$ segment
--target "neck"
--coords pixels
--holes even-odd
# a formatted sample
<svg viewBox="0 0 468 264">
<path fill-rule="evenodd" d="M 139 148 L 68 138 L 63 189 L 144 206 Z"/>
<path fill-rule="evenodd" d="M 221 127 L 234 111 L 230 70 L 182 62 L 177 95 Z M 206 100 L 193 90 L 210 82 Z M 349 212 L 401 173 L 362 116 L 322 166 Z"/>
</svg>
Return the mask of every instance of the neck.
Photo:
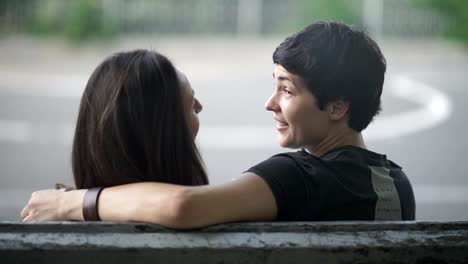
<svg viewBox="0 0 468 264">
<path fill-rule="evenodd" d="M 318 144 L 314 146 L 305 146 L 306 150 L 313 155 L 319 157 L 332 150 L 338 147 L 345 146 L 350 146 L 348 145 L 359 147 L 366 149 L 366 146 L 363 139 L 361 132 L 358 132 L 350 128 L 346 125 L 333 130 Z"/>
</svg>

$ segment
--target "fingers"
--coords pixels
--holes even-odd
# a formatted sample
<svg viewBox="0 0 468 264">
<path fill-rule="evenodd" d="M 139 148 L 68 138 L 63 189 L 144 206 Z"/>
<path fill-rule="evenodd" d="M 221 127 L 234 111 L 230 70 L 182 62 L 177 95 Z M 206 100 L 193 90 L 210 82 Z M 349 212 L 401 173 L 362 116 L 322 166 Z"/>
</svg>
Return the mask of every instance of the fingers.
<svg viewBox="0 0 468 264">
<path fill-rule="evenodd" d="M 64 195 L 62 190 L 48 190 L 36 191 L 31 194 L 31 197 L 26 205 L 20 213 L 21 219 L 24 221 L 42 221 L 61 220 L 58 207 L 60 206 L 59 200 L 59 196 Z"/>
<path fill-rule="evenodd" d="M 25 217 L 29 214 L 31 201 L 33 197 L 33 193 L 30 198 L 28 202 L 24 208 L 22 210 L 20 214 L 20 217 L 24 220 Z"/>
<path fill-rule="evenodd" d="M 22 217 L 22 221 L 25 222 L 30 221 L 30 219 L 29 215 L 24 216 L 26 217 Z"/>
<path fill-rule="evenodd" d="M 25 220 L 24 219 L 27 215 L 28 217 L 29 211 L 29 204 L 27 204 L 22 210 L 20 214 L 21 219 Z"/>
<path fill-rule="evenodd" d="M 34 221 L 34 218 L 33 220 L 32 215 L 28 215 L 23 219 L 21 220 L 24 222 L 30 222 Z"/>
<path fill-rule="evenodd" d="M 33 192 L 28 202 L 24 208 L 22 210 L 20 214 L 21 219 L 24 221 L 30 221 L 32 217 L 31 212 L 31 208 L 35 207 L 31 205 L 35 202 L 34 201 L 35 198 L 38 194 L 38 192 Z M 27 219 L 29 220 L 26 220 Z"/>
</svg>

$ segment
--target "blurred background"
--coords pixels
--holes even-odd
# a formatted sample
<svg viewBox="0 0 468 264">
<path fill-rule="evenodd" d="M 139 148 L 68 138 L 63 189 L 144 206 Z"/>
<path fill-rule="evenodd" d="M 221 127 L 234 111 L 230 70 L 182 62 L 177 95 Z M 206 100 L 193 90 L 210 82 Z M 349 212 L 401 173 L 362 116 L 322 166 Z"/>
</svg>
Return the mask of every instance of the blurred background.
<svg viewBox="0 0 468 264">
<path fill-rule="evenodd" d="M 383 153 L 403 167 L 413 184 L 417 202 L 417 220 L 468 220 L 467 134 L 468 91 L 465 78 L 468 71 L 468 1 L 462 0 L 169 0 L 0 0 L 0 220 L 17 220 L 32 191 L 52 187 L 57 182 L 73 184 L 70 165 L 70 150 L 79 101 L 89 76 L 98 63 L 113 52 L 141 48 L 155 50 L 167 55 L 179 69 L 185 72 L 204 107 L 200 115 L 201 127 L 198 140 L 212 184 L 221 183 L 237 177 L 251 166 L 279 152 L 289 151 L 277 146 L 274 119 L 262 106 L 273 90 L 271 54 L 284 38 L 311 23 L 321 20 L 338 20 L 365 28 L 380 45 L 388 63 L 383 99 L 383 112 L 364 133 L 370 149 Z"/>
</svg>

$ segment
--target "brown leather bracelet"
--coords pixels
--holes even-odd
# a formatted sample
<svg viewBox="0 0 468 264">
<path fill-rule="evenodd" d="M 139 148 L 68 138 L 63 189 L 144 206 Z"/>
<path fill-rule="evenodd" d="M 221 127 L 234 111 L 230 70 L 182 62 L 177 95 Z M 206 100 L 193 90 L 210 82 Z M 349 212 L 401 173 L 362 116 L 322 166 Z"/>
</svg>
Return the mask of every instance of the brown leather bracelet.
<svg viewBox="0 0 468 264">
<path fill-rule="evenodd" d="M 101 192 L 104 188 L 102 187 L 94 187 L 96 188 L 91 188 L 86 191 L 83 201 L 83 207 L 82 209 L 84 221 L 100 221 L 100 219 L 98 211 L 98 202 L 99 196 Z"/>
</svg>

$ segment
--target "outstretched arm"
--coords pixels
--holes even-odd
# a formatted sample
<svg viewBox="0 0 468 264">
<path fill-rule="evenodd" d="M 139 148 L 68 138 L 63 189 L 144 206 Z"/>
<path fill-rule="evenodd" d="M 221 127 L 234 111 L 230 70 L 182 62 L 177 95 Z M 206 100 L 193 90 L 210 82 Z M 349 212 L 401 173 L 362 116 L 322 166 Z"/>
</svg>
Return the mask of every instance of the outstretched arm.
<svg viewBox="0 0 468 264">
<path fill-rule="evenodd" d="M 99 197 L 99 214 L 102 220 L 111 221 L 133 221 L 155 223 L 174 228 L 196 228 L 219 223 L 238 221 L 253 221 L 272 220 L 276 217 L 277 209 L 275 199 L 270 189 L 264 180 L 252 173 L 244 173 L 240 178 L 221 185 L 191 187 L 160 183 L 152 183 L 148 182 L 123 185 L 104 189 Z M 22 218 L 27 221 L 66 220 L 83 220 L 82 211 L 82 201 L 86 190 L 63 192 L 52 190 L 47 190 L 34 193 L 29 202 L 22 212 Z"/>
</svg>

